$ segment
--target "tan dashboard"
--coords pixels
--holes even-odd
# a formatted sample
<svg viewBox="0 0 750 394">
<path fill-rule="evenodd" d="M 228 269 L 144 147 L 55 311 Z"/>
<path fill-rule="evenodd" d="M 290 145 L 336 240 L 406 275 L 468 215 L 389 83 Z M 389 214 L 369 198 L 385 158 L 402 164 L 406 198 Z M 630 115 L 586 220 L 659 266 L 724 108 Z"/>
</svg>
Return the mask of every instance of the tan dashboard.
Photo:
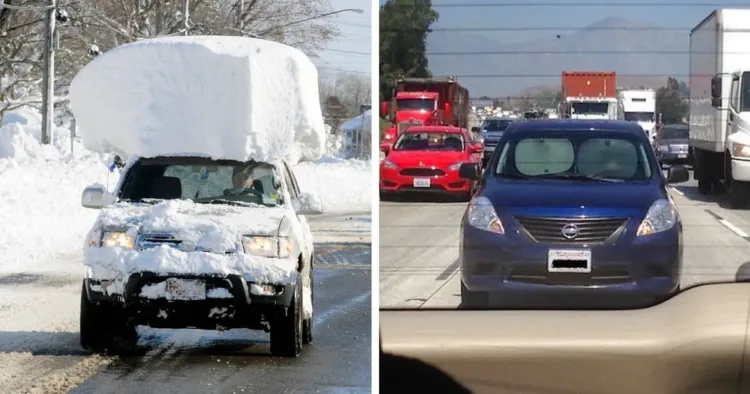
<svg viewBox="0 0 750 394">
<path fill-rule="evenodd" d="M 750 283 L 704 285 L 686 290 L 666 302 L 647 309 L 616 311 L 380 311 L 381 339 L 384 352 L 417 358 L 439 369 L 476 393 L 612 393 L 637 394 L 750 393 L 750 359 L 746 343 L 750 313 Z"/>
</svg>

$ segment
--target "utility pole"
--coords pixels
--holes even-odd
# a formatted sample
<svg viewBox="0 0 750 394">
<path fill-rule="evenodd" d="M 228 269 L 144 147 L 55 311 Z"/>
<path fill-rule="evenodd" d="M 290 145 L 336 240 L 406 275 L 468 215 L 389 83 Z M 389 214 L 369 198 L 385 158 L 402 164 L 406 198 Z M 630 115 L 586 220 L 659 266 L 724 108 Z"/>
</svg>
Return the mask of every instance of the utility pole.
<svg viewBox="0 0 750 394">
<path fill-rule="evenodd" d="M 44 59 L 44 63 L 45 73 L 43 77 L 43 94 L 42 113 L 43 117 L 42 130 L 42 144 L 48 145 L 51 144 L 51 134 L 54 114 L 54 110 L 55 62 L 55 58 L 54 54 L 55 50 L 56 6 L 56 0 L 48 0 L 48 7 L 46 11 L 45 46 Z"/>
<path fill-rule="evenodd" d="M 184 11 L 183 15 L 184 19 L 184 35 L 187 36 L 189 35 L 189 0 L 184 0 Z"/>
</svg>

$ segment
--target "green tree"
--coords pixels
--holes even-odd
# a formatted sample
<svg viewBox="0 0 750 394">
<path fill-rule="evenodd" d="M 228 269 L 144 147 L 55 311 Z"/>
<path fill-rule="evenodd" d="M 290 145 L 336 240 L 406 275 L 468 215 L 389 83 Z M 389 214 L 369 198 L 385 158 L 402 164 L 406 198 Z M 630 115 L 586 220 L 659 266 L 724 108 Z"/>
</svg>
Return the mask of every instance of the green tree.
<svg viewBox="0 0 750 394">
<path fill-rule="evenodd" d="M 392 97 L 396 78 L 400 75 L 407 77 L 425 78 L 433 76 L 429 70 L 426 54 L 426 40 L 432 24 L 438 20 L 438 13 L 433 9 L 431 0 L 390 0 L 380 7 L 380 94 L 381 100 L 388 100 Z"/>
<path fill-rule="evenodd" d="M 684 101 L 680 91 L 680 84 L 675 77 L 668 77 L 667 85 L 660 88 L 656 91 L 656 112 L 662 114 L 662 121 L 664 124 L 675 123 L 680 123 L 687 114 L 688 107 Z"/>
</svg>

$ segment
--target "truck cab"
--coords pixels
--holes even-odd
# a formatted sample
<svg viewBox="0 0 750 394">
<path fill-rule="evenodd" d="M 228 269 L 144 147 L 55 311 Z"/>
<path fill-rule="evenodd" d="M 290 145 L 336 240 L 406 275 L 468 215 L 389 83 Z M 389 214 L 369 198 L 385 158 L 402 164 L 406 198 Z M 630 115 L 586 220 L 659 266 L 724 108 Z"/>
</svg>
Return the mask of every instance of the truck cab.
<svg viewBox="0 0 750 394">
<path fill-rule="evenodd" d="M 626 121 L 638 123 L 644 130 L 652 141 L 655 138 L 656 128 L 656 119 L 655 114 L 656 110 L 655 91 L 651 89 L 642 89 L 638 90 L 635 89 L 631 90 L 623 90 L 619 92 L 619 110 L 621 119 Z"/>
<path fill-rule="evenodd" d="M 712 99 L 711 106 L 719 110 L 726 109 L 725 125 L 727 134 L 725 148 L 729 155 L 731 179 L 742 182 L 750 182 L 750 70 L 738 70 L 730 75 L 717 75 L 711 80 Z M 723 95 L 722 82 L 725 77 L 731 79 L 727 108 L 721 108 Z"/>
</svg>

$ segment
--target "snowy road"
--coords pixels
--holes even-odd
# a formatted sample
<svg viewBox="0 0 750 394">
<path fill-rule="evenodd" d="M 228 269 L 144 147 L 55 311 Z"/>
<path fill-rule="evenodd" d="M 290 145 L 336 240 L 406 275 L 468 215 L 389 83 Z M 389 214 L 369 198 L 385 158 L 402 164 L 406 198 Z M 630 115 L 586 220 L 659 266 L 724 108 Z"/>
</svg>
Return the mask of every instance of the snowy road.
<svg viewBox="0 0 750 394">
<path fill-rule="evenodd" d="M 268 354 L 268 334 L 238 329 L 223 333 L 195 330 L 142 330 L 141 341 L 148 349 L 146 356 L 127 358 L 88 356 L 80 349 L 78 335 L 81 266 L 80 252 L 60 257 L 33 271 L 0 274 L 0 366 L 0 392 L 54 393 L 59 392 L 88 393 L 199 392 L 203 393 L 278 392 L 339 392 L 354 393 L 370 391 L 371 318 L 370 215 L 357 213 L 310 218 L 316 242 L 317 262 L 315 270 L 315 340 L 298 359 L 271 358 Z"/>
<path fill-rule="evenodd" d="M 380 306 L 387 308 L 456 308 L 460 303 L 460 279 L 458 261 L 458 243 L 459 225 L 466 203 L 402 202 L 390 202 L 380 204 Z M 738 211 L 726 209 L 722 198 L 702 196 L 698 194 L 695 180 L 675 187 L 674 196 L 684 224 L 684 270 L 683 287 L 711 281 L 734 281 L 740 271 L 746 277 L 750 263 L 750 210 Z"/>
</svg>

